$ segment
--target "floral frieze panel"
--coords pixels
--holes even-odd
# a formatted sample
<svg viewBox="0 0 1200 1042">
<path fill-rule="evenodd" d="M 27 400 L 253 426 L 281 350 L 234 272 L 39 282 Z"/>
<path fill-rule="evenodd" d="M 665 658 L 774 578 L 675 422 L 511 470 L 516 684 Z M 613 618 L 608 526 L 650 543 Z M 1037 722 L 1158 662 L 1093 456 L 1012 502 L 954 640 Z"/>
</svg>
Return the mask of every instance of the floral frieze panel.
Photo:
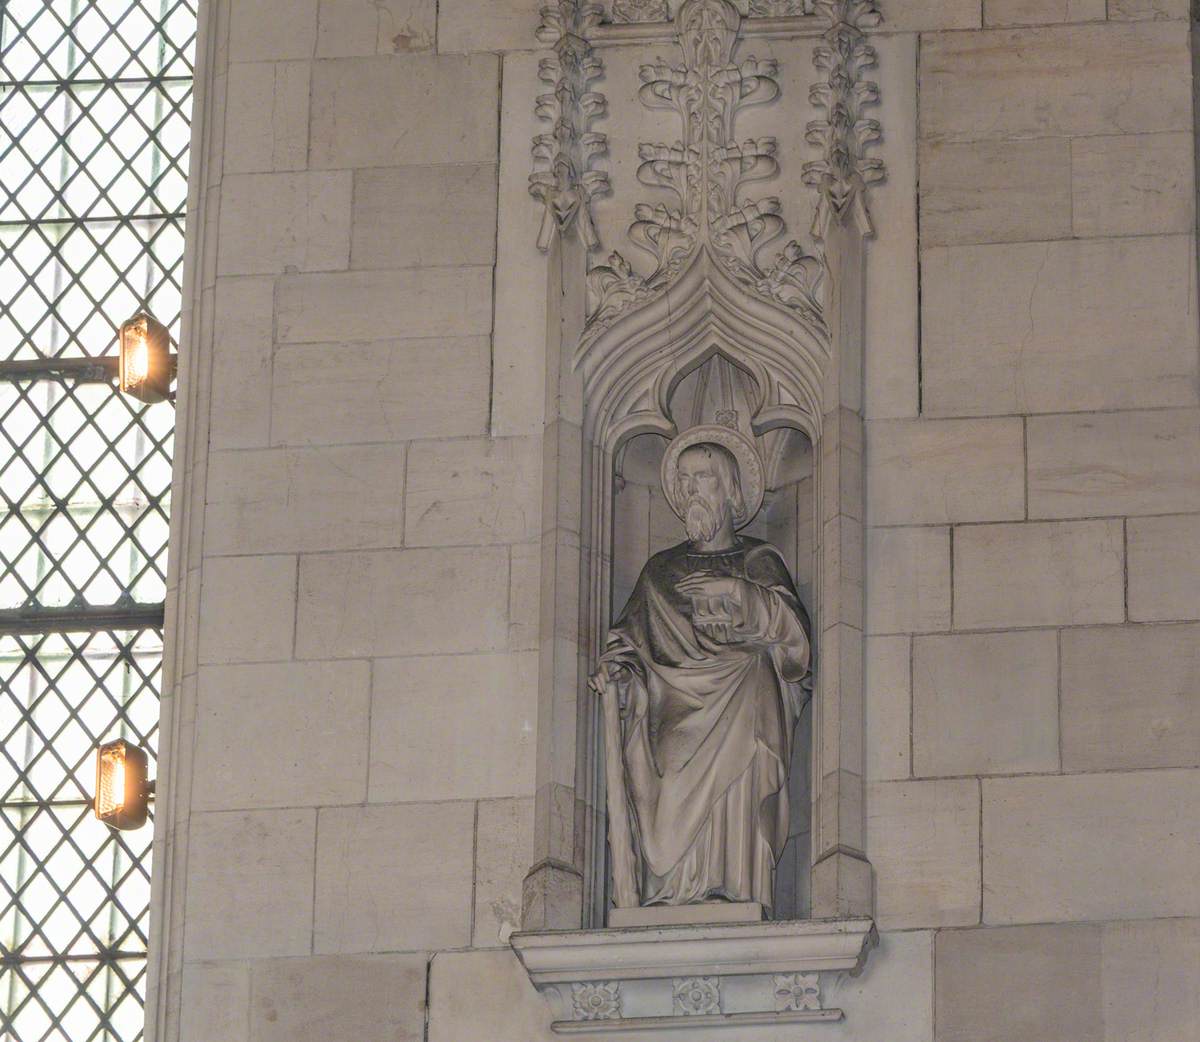
<svg viewBox="0 0 1200 1042">
<path fill-rule="evenodd" d="M 613 24 L 623 24 L 672 21 L 681 4 L 681 0 L 607 0 L 604 21 Z M 815 14 L 815 0 L 736 0 L 736 5 L 743 16 L 753 18 L 795 17 Z"/>
</svg>

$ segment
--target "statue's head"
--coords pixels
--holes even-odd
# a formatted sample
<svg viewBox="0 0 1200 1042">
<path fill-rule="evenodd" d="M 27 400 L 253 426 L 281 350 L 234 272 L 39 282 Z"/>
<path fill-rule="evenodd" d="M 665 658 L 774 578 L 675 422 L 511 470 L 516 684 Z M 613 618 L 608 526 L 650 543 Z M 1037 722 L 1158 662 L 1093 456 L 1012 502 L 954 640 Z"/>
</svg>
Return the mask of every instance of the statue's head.
<svg viewBox="0 0 1200 1042">
<path fill-rule="evenodd" d="M 765 488 L 764 466 L 756 446 L 751 438 L 724 424 L 702 424 L 686 429 L 668 444 L 661 463 L 661 486 L 668 504 L 684 524 L 692 541 L 710 543 L 729 518 L 736 530 L 750 523 L 762 505 Z"/>
<path fill-rule="evenodd" d="M 688 447 L 679 455 L 676 474 L 676 496 L 689 539 L 695 542 L 709 542 L 716 536 L 729 517 L 735 528 L 745 520 L 747 510 L 740 478 L 738 461 L 730 450 L 716 443 L 702 442 Z"/>
</svg>

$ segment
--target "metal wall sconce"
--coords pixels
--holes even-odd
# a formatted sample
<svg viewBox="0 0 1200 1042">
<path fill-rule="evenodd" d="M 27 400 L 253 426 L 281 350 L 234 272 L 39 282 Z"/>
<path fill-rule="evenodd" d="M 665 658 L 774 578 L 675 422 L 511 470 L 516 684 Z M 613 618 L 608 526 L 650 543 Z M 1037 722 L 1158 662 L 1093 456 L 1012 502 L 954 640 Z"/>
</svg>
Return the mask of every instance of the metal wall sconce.
<svg viewBox="0 0 1200 1042">
<path fill-rule="evenodd" d="M 99 745 L 96 752 L 96 785 L 93 811 L 99 820 L 118 830 L 134 830 L 145 824 L 148 816 L 149 802 L 155 790 L 155 781 L 148 779 L 148 756 L 144 750 L 121 739 Z"/>
<path fill-rule="evenodd" d="M 174 401 L 174 393 L 169 389 L 177 370 L 177 356 L 170 351 L 171 341 L 168 329 L 146 311 L 141 311 L 121 325 L 119 333 L 118 379 L 120 390 L 145 403 L 152 403 L 168 400 Z"/>
<path fill-rule="evenodd" d="M 164 401 L 175 402 L 175 393 L 169 388 L 176 375 L 178 356 L 171 351 L 172 342 L 167 328 L 146 311 L 141 311 L 119 326 L 119 354 L 95 357 L 47 356 L 30 359 L 0 360 L 0 380 L 24 381 L 58 377 L 78 383 L 111 383 L 115 378 L 122 392 L 148 404 Z"/>
</svg>

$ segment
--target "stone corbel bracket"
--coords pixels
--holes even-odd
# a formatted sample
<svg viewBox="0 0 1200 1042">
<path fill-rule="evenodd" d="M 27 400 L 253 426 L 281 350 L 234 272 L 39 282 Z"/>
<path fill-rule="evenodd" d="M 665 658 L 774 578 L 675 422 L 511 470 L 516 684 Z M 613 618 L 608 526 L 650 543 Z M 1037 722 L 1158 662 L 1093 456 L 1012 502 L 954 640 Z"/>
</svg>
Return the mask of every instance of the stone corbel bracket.
<svg viewBox="0 0 1200 1042">
<path fill-rule="evenodd" d="M 554 1009 L 553 1031 L 560 1034 L 736 1028 L 840 1020 L 843 1011 L 821 1005 L 822 974 L 859 973 L 878 937 L 871 919 L 854 919 L 520 933 L 510 940 L 536 988 Z"/>
<path fill-rule="evenodd" d="M 591 168 L 592 161 L 607 150 L 606 135 L 591 130 L 591 124 L 605 113 L 605 96 L 588 88 L 603 75 L 602 65 L 586 36 L 589 29 L 598 23 L 602 13 L 600 6 L 580 0 L 560 0 L 541 9 L 542 20 L 536 34 L 539 41 L 552 47 L 555 54 L 540 61 L 539 78 L 554 89 L 537 98 L 536 115 L 553 126 L 551 131 L 533 138 L 534 171 L 530 177 L 530 193 L 545 206 L 538 247 L 547 251 L 556 231 L 561 236 L 574 226 L 587 250 L 600 245 L 590 212 L 592 197 L 609 192 L 608 174 Z"/>
</svg>

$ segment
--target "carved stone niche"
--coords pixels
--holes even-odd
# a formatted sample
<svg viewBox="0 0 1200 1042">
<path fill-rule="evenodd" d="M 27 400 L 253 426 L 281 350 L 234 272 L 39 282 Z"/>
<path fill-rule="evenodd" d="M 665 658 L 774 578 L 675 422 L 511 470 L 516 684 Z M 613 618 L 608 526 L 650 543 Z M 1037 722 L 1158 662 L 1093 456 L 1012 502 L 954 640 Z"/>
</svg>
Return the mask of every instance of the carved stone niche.
<svg viewBox="0 0 1200 1042">
<path fill-rule="evenodd" d="M 639 96 L 647 107 L 677 112 L 681 138 L 670 144 L 642 144 L 638 181 L 675 194 L 676 204 L 638 205 L 629 238 L 655 258 L 655 268 L 644 276 L 618 254 L 589 269 L 588 254 L 600 244 L 588 207 L 608 186 L 602 172 L 591 169 L 605 142 L 591 127 L 605 103 L 591 87 L 602 70 L 587 36 L 600 16 L 596 6 L 563 0 L 548 10 L 542 38 L 556 48 L 542 75 L 555 88 L 538 105 L 555 130 L 536 139 L 533 192 L 547 208 L 542 241 L 550 256 L 541 590 L 536 859 L 525 880 L 523 930 L 511 942 L 534 983 L 556 1007 L 556 1032 L 686 1028 L 835 1019 L 842 1013 L 820 1006 L 820 973 L 860 970 L 874 941 L 872 869 L 866 855 L 863 804 L 863 492 L 862 345 L 867 185 L 882 176 L 881 163 L 863 155 L 879 128 L 860 111 L 876 99 L 875 86 L 861 77 L 875 57 L 861 29 L 878 19 L 870 0 L 815 0 L 827 20 L 813 57 L 822 78 L 809 97 L 825 113 L 808 123 L 808 140 L 821 151 L 803 170 L 818 199 L 811 247 L 791 241 L 770 266 L 759 263 L 760 249 L 784 230 L 778 198 L 748 198 L 745 185 L 771 177 L 778 168 L 774 138 L 736 139 L 738 111 L 779 96 L 776 62 L 737 57 L 743 16 L 729 0 L 684 0 L 673 13 L 678 59 L 641 66 Z M 790 835 L 776 879 L 773 922 L 606 928 L 611 888 L 606 840 L 602 711 L 586 682 L 635 577 L 648 555 L 682 537 L 658 489 L 658 464 L 668 440 L 694 425 L 713 422 L 735 427 L 756 444 L 766 472 L 766 505 L 748 532 L 780 547 L 813 619 L 815 693 L 793 744 Z"/>
</svg>

